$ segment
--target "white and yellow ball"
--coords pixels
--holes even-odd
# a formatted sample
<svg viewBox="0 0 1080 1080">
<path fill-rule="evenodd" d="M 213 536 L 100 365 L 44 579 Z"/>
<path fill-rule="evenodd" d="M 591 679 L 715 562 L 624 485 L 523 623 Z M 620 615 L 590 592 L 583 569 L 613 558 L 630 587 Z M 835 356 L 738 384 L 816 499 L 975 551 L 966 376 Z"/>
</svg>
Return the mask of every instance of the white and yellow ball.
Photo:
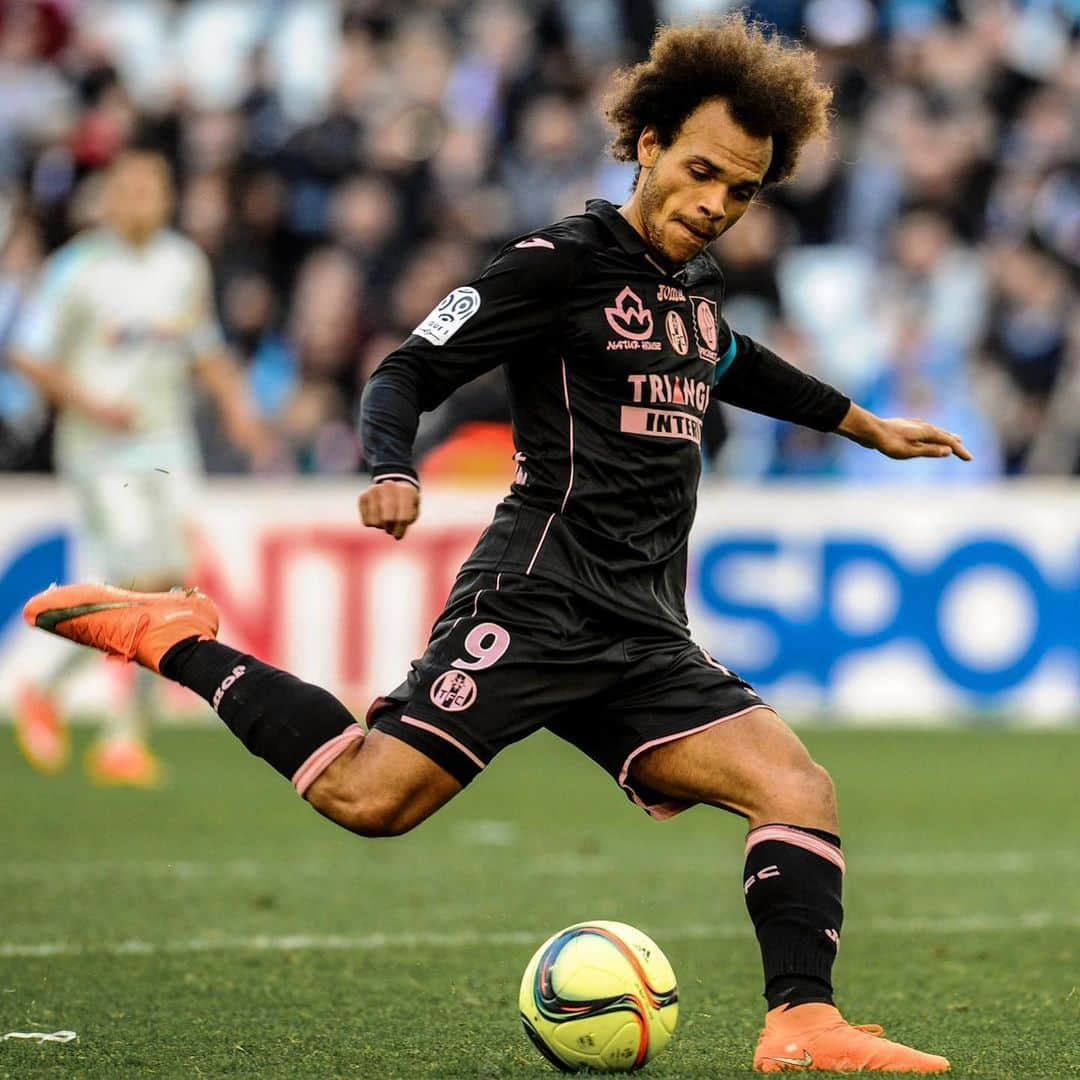
<svg viewBox="0 0 1080 1080">
<path fill-rule="evenodd" d="M 526 1033 L 549 1062 L 561 1070 L 630 1071 L 641 1067 L 660 1052 L 673 1034 L 678 1016 L 678 994 L 674 971 L 664 954 L 649 937 L 634 927 L 615 921 L 596 921 L 572 925 L 552 936 L 535 953 L 524 972 L 518 1000 Z"/>
</svg>

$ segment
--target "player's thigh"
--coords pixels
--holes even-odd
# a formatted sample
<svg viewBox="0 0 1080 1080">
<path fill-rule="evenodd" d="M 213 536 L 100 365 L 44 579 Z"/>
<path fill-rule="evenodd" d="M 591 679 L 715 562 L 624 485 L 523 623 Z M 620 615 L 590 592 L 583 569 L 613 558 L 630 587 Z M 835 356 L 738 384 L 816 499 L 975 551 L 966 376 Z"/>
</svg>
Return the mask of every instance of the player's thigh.
<svg viewBox="0 0 1080 1080">
<path fill-rule="evenodd" d="M 835 816 L 829 777 L 812 760 L 795 734 L 743 679 L 718 663 L 694 643 L 680 638 L 643 636 L 626 639 L 628 667 L 625 679 L 603 700 L 602 708 L 576 730 L 558 730 L 608 770 L 630 799 L 655 818 L 666 818 L 699 802 L 719 806 L 747 817 L 754 824 L 763 820 L 780 820 L 828 828 Z"/>
<path fill-rule="evenodd" d="M 630 771 L 633 781 L 683 802 L 701 802 L 728 808 L 748 818 L 752 825 L 778 820 L 835 830 L 835 801 L 832 784 L 825 770 L 815 763 L 799 738 L 774 711 L 762 705 L 682 737 L 648 748 L 635 757 Z"/>
<path fill-rule="evenodd" d="M 323 815 L 353 831 L 367 836 L 390 836 L 409 831 L 443 806 L 462 789 L 462 783 L 422 752 L 388 734 L 376 730 L 368 733 L 364 740 L 347 749 L 325 769 L 306 792 L 305 798 Z"/>
<path fill-rule="evenodd" d="M 619 640 L 624 659 L 620 678 L 591 701 L 550 726 L 552 731 L 577 747 L 609 772 L 631 801 L 656 818 L 666 818 L 703 799 L 697 785 L 657 787 L 646 784 L 636 773 L 637 761 L 651 750 L 716 726 L 734 716 L 762 707 L 761 698 L 742 680 L 707 657 L 699 647 L 678 634 L 651 633 L 621 636 Z"/>
</svg>

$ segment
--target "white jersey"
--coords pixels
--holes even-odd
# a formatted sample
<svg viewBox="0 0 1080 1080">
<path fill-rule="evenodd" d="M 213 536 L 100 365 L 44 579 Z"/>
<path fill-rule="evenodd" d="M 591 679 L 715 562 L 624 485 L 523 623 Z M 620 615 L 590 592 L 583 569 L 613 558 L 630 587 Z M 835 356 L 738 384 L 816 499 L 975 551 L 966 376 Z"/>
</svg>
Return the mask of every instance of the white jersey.
<svg viewBox="0 0 1080 1080">
<path fill-rule="evenodd" d="M 75 409 L 62 410 L 56 421 L 55 452 L 58 467 L 65 472 L 77 472 L 91 459 L 141 459 L 155 443 L 184 444 L 193 454 L 197 445 L 193 417 L 192 367 L 196 359 L 219 350 L 223 339 L 212 310 L 210 269 L 206 258 L 193 242 L 170 230 L 161 230 L 142 247 L 132 246 L 104 227 L 81 234 L 55 252 L 46 265 L 36 293 L 16 333 L 14 346 L 36 363 L 59 363 L 70 377 L 98 401 L 125 405 L 135 412 L 132 433 L 109 432 Z"/>
</svg>

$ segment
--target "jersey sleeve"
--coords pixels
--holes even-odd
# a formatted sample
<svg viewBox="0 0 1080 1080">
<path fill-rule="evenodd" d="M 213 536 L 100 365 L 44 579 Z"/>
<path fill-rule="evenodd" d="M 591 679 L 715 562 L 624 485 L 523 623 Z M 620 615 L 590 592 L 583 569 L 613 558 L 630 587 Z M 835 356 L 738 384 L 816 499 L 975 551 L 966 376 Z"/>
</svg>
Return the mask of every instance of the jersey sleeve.
<svg viewBox="0 0 1080 1080">
<path fill-rule="evenodd" d="M 850 399 L 834 388 L 795 367 L 749 337 L 734 332 L 722 321 L 720 341 L 727 335 L 729 343 L 720 353 L 714 376 L 713 398 L 754 412 L 826 432 L 835 431 L 851 405 Z"/>
<path fill-rule="evenodd" d="M 51 363 L 62 356 L 75 318 L 76 280 L 84 256 L 78 245 L 70 245 L 58 251 L 46 262 L 16 325 L 12 341 L 12 348 L 36 363 Z"/>
<path fill-rule="evenodd" d="M 566 295 L 581 259 L 575 259 L 571 240 L 539 234 L 509 246 L 492 261 L 480 277 L 449 292 L 403 343 L 386 357 L 369 380 L 362 398 L 361 432 L 365 455 L 373 480 L 403 479 L 417 482 L 411 454 L 420 413 L 434 409 L 456 389 L 502 363 L 526 363 L 548 344 L 562 324 Z"/>
</svg>

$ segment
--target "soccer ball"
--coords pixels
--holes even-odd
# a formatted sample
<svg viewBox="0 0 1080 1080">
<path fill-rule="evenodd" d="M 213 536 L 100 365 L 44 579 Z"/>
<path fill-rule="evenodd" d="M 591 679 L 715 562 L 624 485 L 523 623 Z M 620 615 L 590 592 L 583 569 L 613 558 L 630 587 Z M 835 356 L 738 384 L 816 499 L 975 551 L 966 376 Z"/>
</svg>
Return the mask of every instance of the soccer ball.
<svg viewBox="0 0 1080 1080">
<path fill-rule="evenodd" d="M 596 921 L 571 925 L 544 942 L 530 960 L 521 982 L 519 1003 L 524 1030 L 545 1058 L 561 1071 L 573 1072 L 586 1068 L 601 1072 L 630 1071 L 641 1067 L 664 1048 L 676 1027 L 678 994 L 674 971 L 660 948 L 640 930 L 620 922 Z"/>
</svg>

